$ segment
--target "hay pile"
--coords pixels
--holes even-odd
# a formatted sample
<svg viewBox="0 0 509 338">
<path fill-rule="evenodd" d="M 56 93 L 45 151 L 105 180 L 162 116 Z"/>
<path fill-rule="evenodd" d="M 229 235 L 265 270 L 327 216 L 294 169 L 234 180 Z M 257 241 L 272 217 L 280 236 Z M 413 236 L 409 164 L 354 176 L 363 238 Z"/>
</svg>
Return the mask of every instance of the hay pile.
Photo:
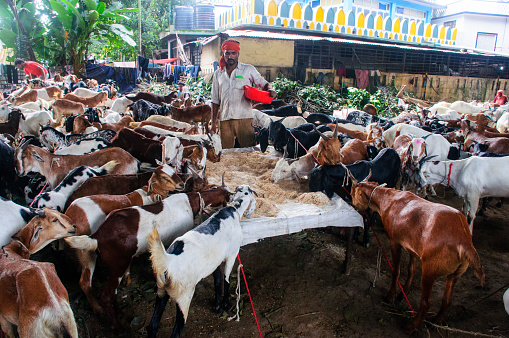
<svg viewBox="0 0 509 338">
<path fill-rule="evenodd" d="M 330 200 L 322 193 L 310 193 L 306 180 L 301 184 L 295 181 L 282 181 L 277 184 L 273 184 L 270 180 L 272 172 L 279 158 L 257 152 L 231 152 L 222 154 L 220 162 L 216 163 L 207 162 L 207 176 L 210 184 L 221 184 L 221 177 L 224 171 L 225 183 L 232 191 L 239 185 L 248 184 L 258 193 L 257 203 L 257 207 L 252 217 L 259 217 L 263 216 L 272 217 L 276 216 L 280 212 L 276 204 L 283 204 L 290 201 L 311 204 L 315 204 L 319 206 L 330 203 Z"/>
</svg>

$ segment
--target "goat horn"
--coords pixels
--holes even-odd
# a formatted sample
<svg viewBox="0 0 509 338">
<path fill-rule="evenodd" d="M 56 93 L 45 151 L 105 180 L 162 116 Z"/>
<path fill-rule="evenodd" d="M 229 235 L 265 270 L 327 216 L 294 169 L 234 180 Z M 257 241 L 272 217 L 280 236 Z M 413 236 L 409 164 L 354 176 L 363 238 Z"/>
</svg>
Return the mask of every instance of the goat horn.
<svg viewBox="0 0 509 338">
<path fill-rule="evenodd" d="M 313 125 L 313 129 L 322 137 L 324 141 L 327 141 L 331 138 L 327 136 L 318 130 L 314 124 Z"/>
<path fill-rule="evenodd" d="M 433 158 L 439 156 L 437 155 L 430 155 L 432 156 L 427 156 L 423 158 L 418 162 L 420 166 L 421 165 L 423 164 L 427 161 L 431 160 Z"/>
<path fill-rule="evenodd" d="M 222 187 L 225 187 L 224 177 L 225 173 L 226 172 L 223 172 L 222 177 Z"/>
<path fill-rule="evenodd" d="M 332 138 L 337 138 L 338 136 L 338 123 L 336 120 L 336 124 L 334 132 L 332 136 Z"/>
</svg>

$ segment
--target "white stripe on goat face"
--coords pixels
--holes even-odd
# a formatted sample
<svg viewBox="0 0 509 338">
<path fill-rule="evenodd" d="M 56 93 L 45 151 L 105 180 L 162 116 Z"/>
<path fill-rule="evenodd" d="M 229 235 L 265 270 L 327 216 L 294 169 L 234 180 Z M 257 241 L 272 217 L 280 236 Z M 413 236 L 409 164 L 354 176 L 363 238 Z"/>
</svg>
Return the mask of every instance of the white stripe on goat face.
<svg viewBox="0 0 509 338">
<path fill-rule="evenodd" d="M 163 164 L 163 166 L 162 171 L 170 177 L 174 175 L 176 171 L 176 169 L 171 166 L 167 164 Z"/>
<path fill-rule="evenodd" d="M 426 156 L 426 143 L 424 139 L 422 138 L 415 138 L 411 140 L 412 144 L 412 148 L 413 146 L 412 155 L 412 159 L 415 163 L 419 161 Z"/>
</svg>

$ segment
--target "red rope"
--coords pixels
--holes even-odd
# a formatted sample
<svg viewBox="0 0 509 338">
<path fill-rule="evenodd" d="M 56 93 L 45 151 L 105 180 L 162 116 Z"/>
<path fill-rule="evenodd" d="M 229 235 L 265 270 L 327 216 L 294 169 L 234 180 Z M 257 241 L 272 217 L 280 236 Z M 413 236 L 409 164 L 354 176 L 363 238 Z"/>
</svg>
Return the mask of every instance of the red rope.
<svg viewBox="0 0 509 338">
<path fill-rule="evenodd" d="M 4 338 L 5 336 L 3 331 L 0 327 L 0 338 Z"/>
<path fill-rule="evenodd" d="M 42 193 L 48 184 L 48 182 L 46 182 L 46 183 L 43 187 L 39 193 L 40 194 L 37 194 L 33 200 L 30 205 L 31 208 L 33 204 L 34 203 L 36 198 Z M 0 338 L 2 338 L 1 336 Z"/>
<path fill-rule="evenodd" d="M 450 184 L 450 179 L 452 170 L 453 162 L 451 162 L 449 166 L 449 171 L 447 179 L 447 186 L 451 185 Z"/>
<path fill-rule="evenodd" d="M 377 235 L 375 230 L 371 224 L 371 223 L 366 212 L 364 212 L 364 215 L 370 227 L 374 234 L 379 246 L 381 249 L 383 254 L 389 265 L 391 269 L 393 272 L 393 268 L 387 255 Z M 415 312 L 401 284 L 398 278 L 397 282 L 408 305 L 411 311 L 413 317 L 415 316 Z M 351 196 L 351 195 L 345 187 L 343 185 L 343 188 L 347 194 Z"/>
<path fill-rule="evenodd" d="M 310 153 L 302 144 L 293 134 L 294 133 L 289 132 L 290 134 L 306 152 L 307 153 L 311 154 L 315 161 L 318 165 L 321 165 L 317 158 L 316 158 L 314 154 Z"/>
<path fill-rule="evenodd" d="M 263 338 L 263 336 L 260 327 L 255 310 L 253 302 L 251 296 L 248 286 L 244 271 L 239 255 L 237 255 L 237 256 L 244 280 L 248 294 L 251 304 L 254 316 L 258 330 L 260 337 Z"/>
</svg>

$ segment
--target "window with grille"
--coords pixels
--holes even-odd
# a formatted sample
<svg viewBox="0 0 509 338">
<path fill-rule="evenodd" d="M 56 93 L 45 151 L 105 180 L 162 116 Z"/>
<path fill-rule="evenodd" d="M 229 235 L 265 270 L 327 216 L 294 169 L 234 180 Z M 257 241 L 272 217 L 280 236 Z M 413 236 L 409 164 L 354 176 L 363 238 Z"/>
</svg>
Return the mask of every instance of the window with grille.
<svg viewBox="0 0 509 338">
<path fill-rule="evenodd" d="M 443 23 L 444 27 L 450 27 L 451 29 L 456 28 L 456 20 L 452 20 L 454 21 L 447 21 Z"/>
<path fill-rule="evenodd" d="M 487 33 L 477 32 L 476 48 L 486 50 L 494 51 L 495 49 L 497 38 L 497 34 L 495 33 Z"/>
</svg>

